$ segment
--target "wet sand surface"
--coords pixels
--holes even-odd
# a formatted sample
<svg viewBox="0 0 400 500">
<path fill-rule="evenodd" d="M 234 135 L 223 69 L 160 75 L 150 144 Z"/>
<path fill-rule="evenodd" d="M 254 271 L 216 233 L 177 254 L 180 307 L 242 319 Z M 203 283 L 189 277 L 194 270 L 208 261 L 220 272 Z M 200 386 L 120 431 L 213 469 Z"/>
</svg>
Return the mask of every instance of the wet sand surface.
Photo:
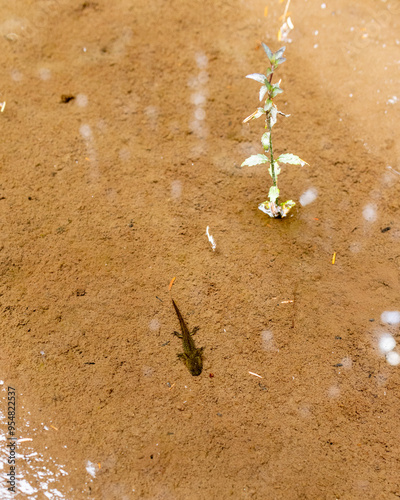
<svg viewBox="0 0 400 500">
<path fill-rule="evenodd" d="M 0 276 L 1 348 L 0 352 L 1 498 L 126 500 L 137 499 L 394 499 L 400 496 L 398 329 L 399 320 L 400 204 L 399 120 L 400 8 L 396 2 L 292 0 L 289 11 L 294 24 L 279 75 L 284 92 L 275 102 L 290 118 L 281 117 L 274 128 L 275 151 L 299 154 L 310 166 L 283 166 L 280 182 L 282 197 L 297 201 L 290 218 L 273 220 L 256 208 L 266 200 L 270 183 L 266 166 L 239 168 L 246 157 L 261 152 L 262 122 L 241 123 L 258 106 L 258 84 L 244 76 L 267 69 L 262 40 L 275 51 L 283 44 L 276 39 L 285 3 L 252 1 L 45 1 L 0 2 L 1 102 L 7 102 L 0 116 Z M 195 345 L 205 348 L 203 373 L 194 378 L 177 357 L 183 346 L 171 333 L 179 327 L 167 287 L 174 276 L 173 294 L 189 327 L 200 326 Z M 17 494 L 7 491 L 8 456 L 7 387 L 16 389 Z M 206 227 L 215 239 L 216 251 L 210 247 Z"/>
</svg>

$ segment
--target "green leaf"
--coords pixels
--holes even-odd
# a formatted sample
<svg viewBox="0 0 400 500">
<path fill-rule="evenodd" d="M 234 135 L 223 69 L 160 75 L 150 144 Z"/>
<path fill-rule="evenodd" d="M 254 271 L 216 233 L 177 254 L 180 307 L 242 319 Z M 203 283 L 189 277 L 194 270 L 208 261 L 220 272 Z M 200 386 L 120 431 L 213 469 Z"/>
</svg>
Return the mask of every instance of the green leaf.
<svg viewBox="0 0 400 500">
<path fill-rule="evenodd" d="M 266 71 L 266 77 L 268 78 L 273 72 L 273 71 L 269 66 Z"/>
<path fill-rule="evenodd" d="M 247 75 L 246 78 L 252 79 L 262 84 L 265 84 L 266 78 L 266 76 L 262 74 L 255 73 L 253 74 Z"/>
<path fill-rule="evenodd" d="M 275 124 L 277 120 L 277 113 L 278 113 L 277 109 L 275 105 L 272 105 L 272 106 L 269 113 L 270 113 L 270 127 L 272 128 Z"/>
<path fill-rule="evenodd" d="M 270 97 L 273 98 L 277 95 L 283 92 L 283 89 L 280 88 L 278 83 L 271 86 L 273 87 L 270 93 Z"/>
<path fill-rule="evenodd" d="M 273 54 L 272 52 L 266 44 L 262 42 L 262 46 L 267 55 L 269 60 L 270 60 L 271 63 L 273 58 Z"/>
<path fill-rule="evenodd" d="M 264 84 L 260 89 L 259 96 L 259 100 L 262 101 L 266 94 L 268 90 L 268 89 Z"/>
<path fill-rule="evenodd" d="M 295 206 L 295 202 L 293 200 L 289 200 L 283 203 L 280 203 L 280 212 L 282 217 L 286 217 L 290 210 Z"/>
<path fill-rule="evenodd" d="M 283 154 L 279 156 L 278 160 L 283 163 L 304 166 L 305 164 L 309 164 L 297 156 L 292 154 L 286 153 L 288 154 Z"/>
<path fill-rule="evenodd" d="M 262 136 L 261 141 L 263 147 L 265 151 L 268 151 L 270 146 L 270 134 L 269 132 L 265 132 Z"/>
<path fill-rule="evenodd" d="M 265 113 L 264 109 L 260 107 L 261 108 L 259 108 L 246 118 L 243 121 L 243 123 L 247 123 L 249 121 L 253 119 L 256 119 L 263 115 Z"/>
<path fill-rule="evenodd" d="M 279 196 L 279 192 L 280 192 L 277 186 L 272 186 L 269 191 L 269 198 L 270 202 L 275 203 Z"/>
<path fill-rule="evenodd" d="M 263 154 L 256 154 L 258 155 L 253 155 L 248 158 L 243 162 L 241 166 L 252 166 L 259 165 L 265 163 L 266 163 L 270 160 Z"/>
<path fill-rule="evenodd" d="M 274 53 L 275 59 L 277 59 L 281 58 L 286 48 L 285 46 L 279 49 Z"/>
<path fill-rule="evenodd" d="M 272 101 L 269 98 L 265 103 L 264 107 L 264 111 L 267 112 L 269 112 L 271 109 L 273 105 Z"/>
<path fill-rule="evenodd" d="M 276 65 L 277 66 L 281 64 L 286 61 L 286 58 L 281 57 L 281 58 L 276 59 L 275 63 Z"/>
</svg>

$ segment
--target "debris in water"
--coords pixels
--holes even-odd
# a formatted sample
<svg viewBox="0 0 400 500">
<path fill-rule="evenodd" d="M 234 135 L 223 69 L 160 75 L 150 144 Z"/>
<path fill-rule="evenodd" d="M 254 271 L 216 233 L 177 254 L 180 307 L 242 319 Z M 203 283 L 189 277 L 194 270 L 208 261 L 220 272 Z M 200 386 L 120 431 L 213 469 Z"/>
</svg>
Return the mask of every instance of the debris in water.
<svg viewBox="0 0 400 500">
<path fill-rule="evenodd" d="M 171 290 L 171 289 L 175 280 L 176 280 L 176 277 L 173 277 L 170 283 L 168 288 L 169 290 L 170 292 Z"/>
<path fill-rule="evenodd" d="M 213 251 L 215 251 L 216 247 L 216 245 L 215 241 L 213 237 L 209 232 L 209 226 L 207 226 L 206 230 L 206 234 L 211 245 Z"/>
<path fill-rule="evenodd" d="M 294 28 L 294 26 L 290 16 L 288 16 L 288 9 L 290 4 L 290 0 L 288 0 L 286 4 L 284 13 L 282 17 L 283 23 L 279 30 L 277 35 L 278 41 L 286 41 L 290 43 L 292 40 L 287 38 L 289 34 Z"/>
</svg>

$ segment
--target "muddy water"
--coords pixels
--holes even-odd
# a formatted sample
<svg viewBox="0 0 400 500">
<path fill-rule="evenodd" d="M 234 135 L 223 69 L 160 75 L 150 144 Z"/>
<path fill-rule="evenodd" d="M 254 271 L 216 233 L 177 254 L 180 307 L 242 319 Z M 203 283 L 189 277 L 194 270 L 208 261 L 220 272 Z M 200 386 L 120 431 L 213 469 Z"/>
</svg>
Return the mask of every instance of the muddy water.
<svg viewBox="0 0 400 500">
<path fill-rule="evenodd" d="M 279 96 L 280 109 L 291 116 L 275 126 L 275 150 L 297 154 L 311 165 L 303 168 L 288 165 L 281 174 L 281 191 L 297 203 L 292 216 L 280 221 L 267 218 L 256 206 L 266 199 L 269 182 L 264 167 L 239 168 L 246 156 L 260 152 L 261 123 L 241 124 L 257 105 L 258 85 L 243 76 L 266 69 L 261 39 L 274 48 L 284 4 L 260 2 L 83 2 L 55 1 L 2 3 L 0 102 L 6 102 L 0 121 L 2 135 L 0 181 L 1 239 L 0 248 L 2 349 L 0 356 L 1 402 L 2 498 L 186 499 L 233 498 L 394 498 L 400 494 L 398 445 L 399 327 L 399 158 L 398 133 L 399 9 L 392 2 L 291 1 L 290 14 L 294 23 L 280 75 L 285 93 Z M 172 291 L 190 328 L 200 325 L 195 344 L 205 347 L 204 371 L 193 378 L 179 359 L 180 342 L 170 334 L 179 327 L 170 302 L 167 283 L 176 276 Z M 16 388 L 16 495 L 6 491 L 9 470 L 8 387 Z M 206 230 L 215 238 L 213 251 Z"/>
</svg>

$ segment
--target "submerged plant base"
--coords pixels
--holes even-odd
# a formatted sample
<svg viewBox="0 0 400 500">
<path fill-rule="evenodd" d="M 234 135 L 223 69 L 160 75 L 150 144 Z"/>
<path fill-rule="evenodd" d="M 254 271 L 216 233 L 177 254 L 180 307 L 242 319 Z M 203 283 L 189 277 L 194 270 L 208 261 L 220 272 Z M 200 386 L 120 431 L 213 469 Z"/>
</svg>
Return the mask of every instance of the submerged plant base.
<svg viewBox="0 0 400 500">
<path fill-rule="evenodd" d="M 291 200 L 287 200 L 289 201 L 282 203 L 278 203 L 267 201 L 264 202 L 259 205 L 258 208 L 265 213 L 274 218 L 281 218 L 286 217 L 291 209 L 295 206 L 295 202 Z"/>
</svg>

